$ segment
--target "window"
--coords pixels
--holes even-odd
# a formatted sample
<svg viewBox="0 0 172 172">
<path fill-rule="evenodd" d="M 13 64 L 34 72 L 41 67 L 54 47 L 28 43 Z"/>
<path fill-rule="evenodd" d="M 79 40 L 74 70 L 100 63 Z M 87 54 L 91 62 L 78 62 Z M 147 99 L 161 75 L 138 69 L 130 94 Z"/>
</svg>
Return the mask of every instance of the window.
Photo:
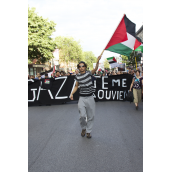
<svg viewBox="0 0 172 172">
<path fill-rule="evenodd" d="M 30 75 L 33 75 L 33 68 L 30 68 Z"/>
<path fill-rule="evenodd" d="M 34 68 L 34 74 L 36 78 L 36 68 Z"/>
</svg>

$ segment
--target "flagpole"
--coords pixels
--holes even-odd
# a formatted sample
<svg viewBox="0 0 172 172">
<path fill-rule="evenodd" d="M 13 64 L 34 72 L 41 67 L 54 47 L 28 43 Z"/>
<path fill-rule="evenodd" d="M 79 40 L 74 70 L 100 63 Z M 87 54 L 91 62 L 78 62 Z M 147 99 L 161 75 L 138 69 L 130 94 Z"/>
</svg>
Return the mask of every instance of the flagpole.
<svg viewBox="0 0 172 172">
<path fill-rule="evenodd" d="M 136 71 L 137 69 L 137 63 L 135 54 L 135 50 L 134 53 L 134 54 L 136 66 Z"/>
<path fill-rule="evenodd" d="M 121 19 L 118 25 L 110 38 L 107 44 L 108 44 L 113 35 L 118 27 L 122 19 Z M 106 45 L 102 52 L 100 56 L 102 56 L 103 53 L 107 45 Z M 124 14 L 122 18 L 126 15 Z"/>
</svg>

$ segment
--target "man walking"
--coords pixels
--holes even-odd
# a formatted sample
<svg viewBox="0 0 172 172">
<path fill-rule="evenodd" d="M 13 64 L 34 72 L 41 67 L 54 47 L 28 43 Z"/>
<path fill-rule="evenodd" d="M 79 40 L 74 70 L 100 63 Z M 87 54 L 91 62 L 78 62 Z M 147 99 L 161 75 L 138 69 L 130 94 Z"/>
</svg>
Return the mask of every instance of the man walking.
<svg viewBox="0 0 172 172">
<path fill-rule="evenodd" d="M 87 68 L 87 66 L 85 62 L 81 61 L 77 66 L 78 70 L 79 68 L 80 73 L 79 73 L 75 76 L 76 82 L 76 84 L 70 96 L 70 99 L 73 100 L 73 94 L 77 91 L 78 87 L 79 86 L 80 86 L 79 99 L 78 103 L 78 107 L 80 115 L 80 124 L 82 129 L 81 136 L 84 137 L 86 132 L 87 136 L 87 138 L 91 138 L 92 137 L 90 133 L 91 133 L 92 130 L 95 113 L 95 101 L 93 96 L 92 96 L 94 91 L 92 81 L 92 74 L 93 74 L 97 71 L 99 63 L 99 61 L 101 58 L 101 56 L 100 55 L 97 59 L 97 63 L 95 69 L 94 68 L 91 72 L 86 70 Z M 86 116 L 87 118 L 87 123 L 86 120 Z"/>
</svg>

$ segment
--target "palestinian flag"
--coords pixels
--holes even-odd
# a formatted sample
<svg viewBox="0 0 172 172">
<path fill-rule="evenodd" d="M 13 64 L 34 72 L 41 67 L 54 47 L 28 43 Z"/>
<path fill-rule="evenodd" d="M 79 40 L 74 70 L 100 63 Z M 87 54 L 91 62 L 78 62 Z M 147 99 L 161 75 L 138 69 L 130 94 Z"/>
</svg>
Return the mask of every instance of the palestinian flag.
<svg viewBox="0 0 172 172">
<path fill-rule="evenodd" d="M 135 51 L 141 51 L 143 54 L 143 44 L 141 44 L 137 49 L 136 47 Z"/>
<path fill-rule="evenodd" d="M 115 31 L 106 47 L 105 46 L 105 50 L 108 50 L 112 52 L 118 53 L 124 55 L 129 56 L 133 50 L 136 40 L 135 29 L 136 25 L 127 18 L 126 15 L 124 15 L 116 30 Z"/>
<path fill-rule="evenodd" d="M 141 51 L 143 54 L 143 43 L 140 38 L 136 36 L 136 40 L 134 46 L 134 50 L 137 51 Z"/>
<path fill-rule="evenodd" d="M 107 59 L 109 63 L 109 64 L 114 63 L 116 63 L 117 62 L 115 58 L 116 57 L 111 57 L 107 58 Z"/>
</svg>

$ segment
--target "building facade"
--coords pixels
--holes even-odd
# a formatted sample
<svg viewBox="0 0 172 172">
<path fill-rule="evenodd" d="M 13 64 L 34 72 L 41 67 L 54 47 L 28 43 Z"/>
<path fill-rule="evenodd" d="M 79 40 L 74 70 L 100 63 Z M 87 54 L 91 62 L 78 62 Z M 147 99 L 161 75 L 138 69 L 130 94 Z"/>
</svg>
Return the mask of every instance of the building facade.
<svg viewBox="0 0 172 172">
<path fill-rule="evenodd" d="M 51 64 L 48 62 L 42 64 L 41 62 L 41 64 L 37 63 L 37 60 L 35 59 L 31 62 L 33 63 L 28 64 L 28 75 L 33 76 L 33 74 L 36 78 L 37 73 L 39 73 L 47 71 L 51 69 Z"/>
<path fill-rule="evenodd" d="M 38 63 L 37 59 L 35 59 L 31 62 L 33 63 L 28 64 L 28 75 L 33 76 L 33 74 L 36 78 L 37 73 L 39 73 L 47 71 L 51 69 L 54 65 L 56 66 L 56 70 L 58 70 L 59 64 L 59 50 L 57 49 L 55 49 L 53 53 L 54 58 L 45 63 Z"/>
<path fill-rule="evenodd" d="M 142 41 L 143 43 L 143 24 L 137 32 L 136 31 L 136 36 L 140 38 Z"/>
</svg>

